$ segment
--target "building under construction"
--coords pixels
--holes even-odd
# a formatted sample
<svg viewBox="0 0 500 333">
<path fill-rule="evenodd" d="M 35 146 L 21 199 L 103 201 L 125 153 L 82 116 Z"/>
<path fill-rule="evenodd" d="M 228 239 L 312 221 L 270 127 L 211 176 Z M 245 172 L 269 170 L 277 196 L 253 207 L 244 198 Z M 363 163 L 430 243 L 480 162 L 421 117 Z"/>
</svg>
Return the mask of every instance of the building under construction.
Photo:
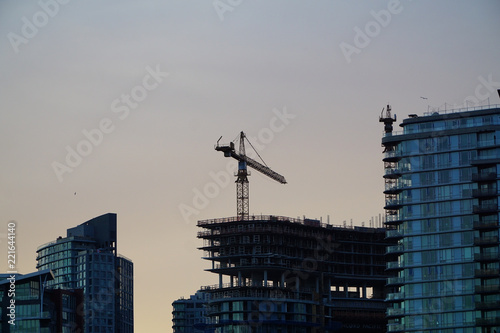
<svg viewBox="0 0 500 333">
<path fill-rule="evenodd" d="M 211 261 L 211 267 L 206 270 L 219 275 L 219 284 L 202 288 L 209 296 L 207 313 L 210 319 L 210 331 L 224 332 L 386 332 L 386 326 L 386 281 L 388 277 L 384 258 L 387 246 L 395 245 L 385 238 L 386 228 L 340 227 L 324 224 L 317 220 L 299 219 L 277 216 L 251 216 L 247 219 L 233 217 L 199 221 L 198 226 L 204 230 L 197 234 L 203 241 L 204 259 Z"/>
</svg>

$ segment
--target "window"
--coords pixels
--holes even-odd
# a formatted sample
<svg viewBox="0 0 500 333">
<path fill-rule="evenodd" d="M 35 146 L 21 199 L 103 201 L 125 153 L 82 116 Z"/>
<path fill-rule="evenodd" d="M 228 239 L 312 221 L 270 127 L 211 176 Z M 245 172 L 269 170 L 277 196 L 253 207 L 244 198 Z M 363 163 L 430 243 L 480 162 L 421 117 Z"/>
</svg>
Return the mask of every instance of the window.
<svg viewBox="0 0 500 333">
<path fill-rule="evenodd" d="M 472 168 L 464 168 L 460 169 L 460 181 L 470 181 L 472 177 Z"/>
<path fill-rule="evenodd" d="M 433 172 L 427 172 L 423 173 L 420 173 L 420 181 L 421 185 L 433 185 L 435 182 L 435 173 Z"/>
<path fill-rule="evenodd" d="M 437 155 L 437 159 L 438 167 L 442 168 L 445 167 L 449 167 L 451 164 L 451 154 L 449 153 L 443 153 L 445 154 L 441 154 Z"/>
<path fill-rule="evenodd" d="M 441 184 L 449 183 L 451 181 L 450 170 L 443 170 L 438 172 L 438 183 Z"/>
<path fill-rule="evenodd" d="M 420 205 L 421 209 L 421 216 L 425 217 L 426 216 L 431 216 L 435 215 L 435 203 L 426 203 L 428 204 L 424 204 Z"/>
<path fill-rule="evenodd" d="M 446 136 L 442 137 L 436 138 L 437 142 L 438 151 L 442 151 L 449 150 L 450 146 L 449 137 Z"/>
<path fill-rule="evenodd" d="M 433 187 L 429 187 L 421 189 L 421 200 L 426 201 L 430 201 L 435 199 L 435 188 Z"/>
<path fill-rule="evenodd" d="M 435 151 L 435 142 L 433 138 L 425 138 L 427 139 L 422 139 L 420 143 L 421 151 L 425 153 L 426 152 L 430 152 Z"/>
<path fill-rule="evenodd" d="M 468 148 L 473 147 L 476 143 L 476 134 L 474 133 L 470 133 L 468 134 L 463 134 L 459 136 L 459 148 Z M 462 121 L 467 121 L 467 119 L 462 119 Z"/>
<path fill-rule="evenodd" d="M 435 167 L 434 155 L 424 155 L 426 156 L 421 156 L 421 161 L 422 169 L 424 170 L 436 168 Z"/>
<path fill-rule="evenodd" d="M 444 214 L 448 214 L 452 212 L 452 208 L 451 203 L 450 201 L 444 201 L 446 202 L 441 202 L 437 205 L 439 205 L 439 214 L 444 215 Z"/>
</svg>

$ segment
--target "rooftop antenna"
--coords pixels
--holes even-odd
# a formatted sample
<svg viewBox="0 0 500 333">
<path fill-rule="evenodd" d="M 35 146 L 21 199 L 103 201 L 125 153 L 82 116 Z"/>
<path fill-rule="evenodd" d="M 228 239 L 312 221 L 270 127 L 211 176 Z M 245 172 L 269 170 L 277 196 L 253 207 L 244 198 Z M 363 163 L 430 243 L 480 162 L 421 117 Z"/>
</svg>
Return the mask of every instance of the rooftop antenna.
<svg viewBox="0 0 500 333">
<path fill-rule="evenodd" d="M 391 111 L 391 106 L 388 104 L 385 110 L 386 110 L 385 115 L 384 114 L 384 107 L 382 110 L 381 115 L 379 118 L 379 122 L 383 122 L 385 126 L 384 129 L 385 133 L 392 133 L 393 129 L 393 124 L 396 120 L 397 119 L 395 113 L 393 118 L 392 116 Z"/>
</svg>

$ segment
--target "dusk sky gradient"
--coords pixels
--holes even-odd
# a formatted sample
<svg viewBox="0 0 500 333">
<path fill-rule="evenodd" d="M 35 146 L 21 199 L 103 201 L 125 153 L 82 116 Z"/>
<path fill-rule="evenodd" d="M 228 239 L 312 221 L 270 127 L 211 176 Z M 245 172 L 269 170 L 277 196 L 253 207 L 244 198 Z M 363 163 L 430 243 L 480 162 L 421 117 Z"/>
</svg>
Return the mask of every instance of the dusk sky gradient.
<svg viewBox="0 0 500 333">
<path fill-rule="evenodd" d="M 400 120 L 413 113 L 421 115 L 428 110 L 500 103 L 496 89 L 500 89 L 500 2 L 455 0 L 313 1 L 278 0 L 274 1 L 158 1 L 0 0 L 0 222 L 0 244 L 5 254 L 0 263 L 0 271 L 7 271 L 6 232 L 9 220 L 17 221 L 18 270 L 23 274 L 35 271 L 36 247 L 66 234 L 66 229 L 110 211 L 118 216 L 118 251 L 135 262 L 135 332 L 171 332 L 171 303 L 180 296 L 188 297 L 203 285 L 216 284 L 218 277 L 205 271 L 210 262 L 202 260 L 201 241 L 197 239 L 197 220 L 237 215 L 234 176 L 225 170 L 230 160 L 214 150 L 215 141 L 229 142 L 244 130 L 269 167 L 286 177 L 288 184 L 282 185 L 254 171 L 250 177 L 250 213 L 330 219 L 331 224 L 340 225 L 345 220 L 358 225 L 383 212 L 382 124 L 377 121 L 382 109 L 389 103 Z M 87 156 L 67 158 L 68 152 L 79 150 Z"/>
</svg>

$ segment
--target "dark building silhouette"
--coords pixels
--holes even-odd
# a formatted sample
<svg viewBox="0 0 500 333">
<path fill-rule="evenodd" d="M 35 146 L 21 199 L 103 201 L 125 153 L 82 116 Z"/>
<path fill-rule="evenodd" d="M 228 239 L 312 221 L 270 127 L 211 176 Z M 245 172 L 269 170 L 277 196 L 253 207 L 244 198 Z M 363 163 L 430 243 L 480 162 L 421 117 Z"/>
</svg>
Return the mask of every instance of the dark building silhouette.
<svg viewBox="0 0 500 333">
<path fill-rule="evenodd" d="M 83 302 L 83 290 L 79 289 L 67 290 L 50 290 L 45 287 L 46 283 L 53 280 L 54 276 L 52 272 L 48 270 L 44 270 L 24 275 L 20 274 L 15 274 L 15 287 L 11 287 L 11 274 L 0 274 L 0 306 L 1 310 L 0 323 L 0 332 L 6 333 L 13 332 L 30 332 L 49 333 L 72 332 L 83 332 L 83 322 L 82 311 L 77 307 Z M 11 299 L 14 299 L 15 309 L 11 312 L 9 308 Z M 14 290 L 15 296 L 10 293 Z M 8 315 L 12 313 L 13 317 Z"/>
<path fill-rule="evenodd" d="M 197 234 L 203 241 L 204 258 L 212 264 L 207 270 L 219 276 L 219 284 L 212 286 L 206 286 L 201 289 L 209 295 L 207 312 L 212 329 L 219 332 L 386 332 L 386 282 L 388 275 L 384 258 L 387 246 L 396 244 L 385 239 L 386 228 L 340 227 L 323 224 L 319 220 L 299 219 L 277 216 L 253 216 L 246 220 L 236 217 L 199 221 L 198 226 L 204 229 Z"/>
<path fill-rule="evenodd" d="M 42 270 L 51 269 L 54 273 L 54 279 L 47 282 L 48 288 L 69 290 L 82 288 L 84 297 L 82 310 L 84 315 L 84 332 L 89 333 L 99 332 L 126 333 L 133 332 L 133 265 L 132 260 L 117 254 L 117 221 L 116 214 L 108 213 L 90 220 L 66 231 L 68 236 L 40 246 L 37 250 L 37 269 Z"/>
<path fill-rule="evenodd" d="M 206 313 L 208 294 L 200 291 L 197 291 L 196 293 L 188 298 L 181 298 L 176 300 L 172 303 L 173 309 L 172 313 L 173 317 L 173 324 L 172 328 L 174 333 L 200 333 L 213 331 L 210 327 Z"/>
</svg>

